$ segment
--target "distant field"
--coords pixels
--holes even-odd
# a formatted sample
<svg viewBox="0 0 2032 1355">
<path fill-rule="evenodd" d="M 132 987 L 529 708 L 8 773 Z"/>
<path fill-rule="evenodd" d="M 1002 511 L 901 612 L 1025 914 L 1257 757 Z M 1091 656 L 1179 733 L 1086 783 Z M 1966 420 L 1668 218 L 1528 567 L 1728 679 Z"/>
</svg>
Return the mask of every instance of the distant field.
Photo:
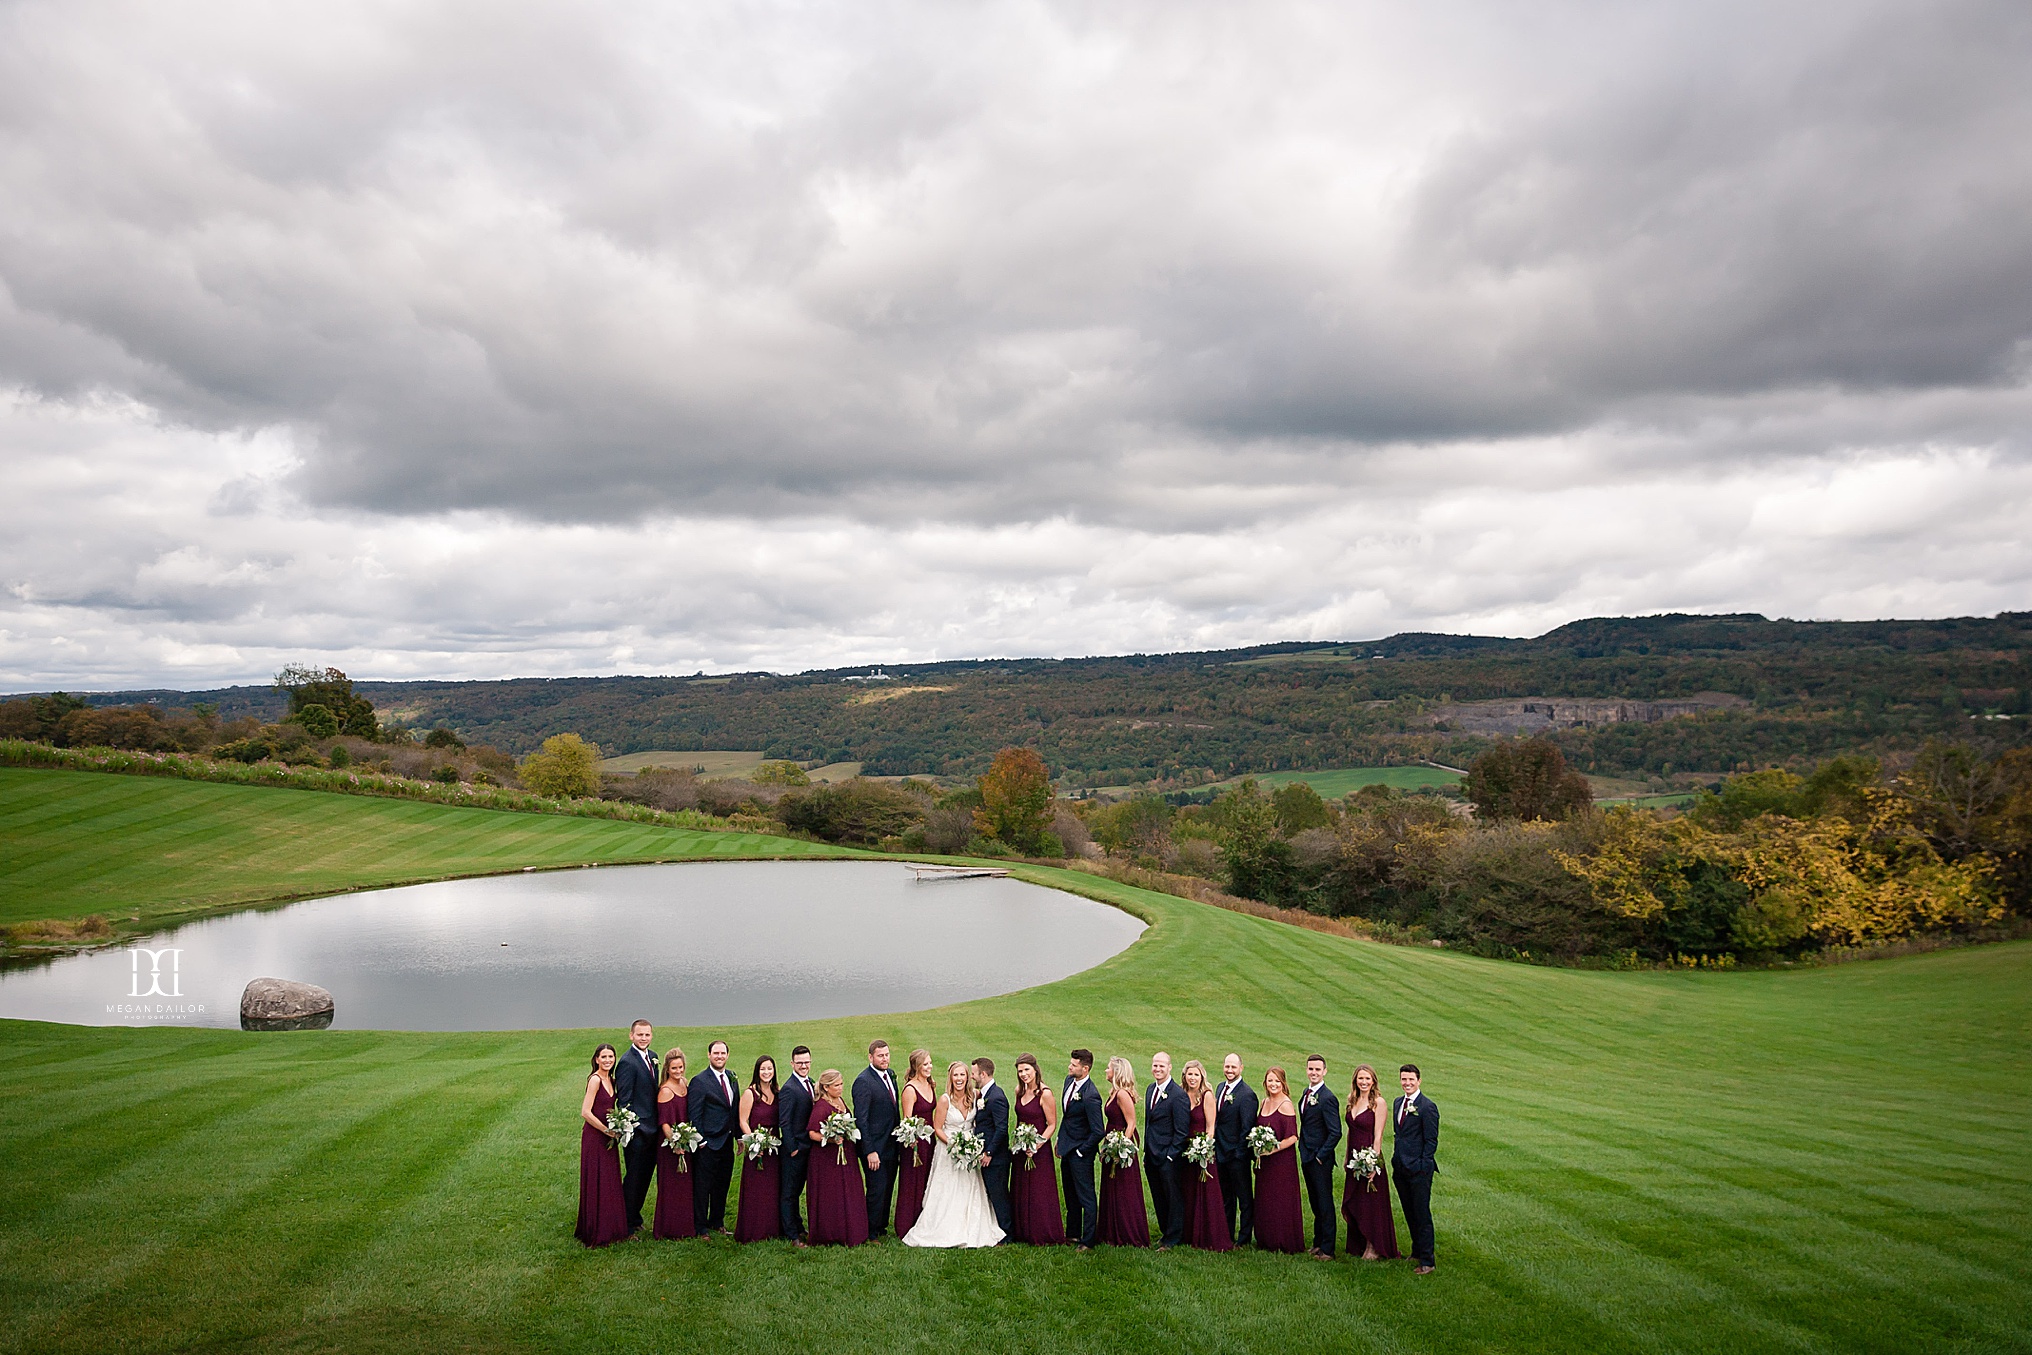
<svg viewBox="0 0 2032 1355">
<path fill-rule="evenodd" d="M 1407 791 L 1422 787 L 1456 785 L 1462 780 L 1459 774 L 1430 766 L 1390 766 L 1329 769 L 1314 771 L 1281 771 L 1251 774 L 1260 786 L 1274 788 L 1297 782 L 1306 783 L 1325 799 L 1341 799 L 1366 785 L 1381 784 Z M 1216 784 L 1212 789 L 1225 790 L 1248 778 L 1236 777 Z"/>
<path fill-rule="evenodd" d="M 758 751 L 718 750 L 691 750 L 687 751 L 647 751 L 603 760 L 600 765 L 603 772 L 616 775 L 631 775 L 649 767 L 666 767 L 682 769 L 701 769 L 700 774 L 708 779 L 748 777 L 767 759 Z M 848 780 L 860 774 L 862 762 L 840 762 L 806 770 L 812 781 L 826 783 Z"/>
</svg>

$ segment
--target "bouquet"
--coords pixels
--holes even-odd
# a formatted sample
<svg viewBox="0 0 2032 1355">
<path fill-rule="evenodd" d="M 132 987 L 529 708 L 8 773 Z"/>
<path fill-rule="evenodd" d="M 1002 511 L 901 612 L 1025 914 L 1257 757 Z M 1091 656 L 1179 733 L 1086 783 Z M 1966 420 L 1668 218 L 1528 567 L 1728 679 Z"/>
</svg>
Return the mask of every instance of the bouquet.
<svg viewBox="0 0 2032 1355">
<path fill-rule="evenodd" d="M 982 1137 L 969 1128 L 962 1127 L 954 1132 L 948 1144 L 948 1152 L 957 1168 L 963 1170 L 978 1171 L 981 1157 L 986 1153 L 987 1147 Z"/>
<path fill-rule="evenodd" d="M 1187 1161 L 1199 1167 L 1201 1180 L 1209 1180 L 1209 1168 L 1215 1158 L 1215 1146 L 1212 1134 L 1202 1133 L 1191 1138 L 1186 1145 L 1183 1155 Z"/>
<path fill-rule="evenodd" d="M 1099 1146 L 1098 1155 L 1103 1165 L 1111 1174 L 1118 1171 L 1133 1168 L 1137 1160 L 1139 1151 L 1135 1141 L 1122 1131 L 1111 1131 L 1104 1137 Z"/>
<path fill-rule="evenodd" d="M 891 1136 L 894 1140 L 911 1148 L 913 1166 L 922 1165 L 918 1154 L 920 1146 L 934 1137 L 934 1133 L 927 1121 L 920 1117 L 910 1116 L 901 1120 Z"/>
<path fill-rule="evenodd" d="M 821 1144 L 836 1144 L 836 1163 L 843 1166 L 847 1160 L 847 1143 L 860 1141 L 861 1134 L 853 1115 L 846 1111 L 839 1111 L 827 1116 L 820 1126 Z"/>
<path fill-rule="evenodd" d="M 763 1156 L 776 1154 L 781 1145 L 781 1137 L 766 1129 L 757 1128 L 739 1137 L 737 1142 L 747 1160 L 758 1163 Z"/>
<path fill-rule="evenodd" d="M 1042 1131 L 1029 1124 L 1019 1123 L 1011 1129 L 1011 1146 L 1014 1151 L 1025 1155 L 1025 1170 L 1032 1170 L 1035 1165 L 1035 1153 L 1045 1146 L 1046 1140 Z"/>
<path fill-rule="evenodd" d="M 639 1116 L 631 1109 L 615 1105 L 606 1115 L 605 1122 L 608 1129 L 614 1136 L 611 1141 L 617 1149 L 626 1147 L 631 1141 L 640 1123 Z"/>
<path fill-rule="evenodd" d="M 1250 1129 L 1246 1137 L 1246 1143 L 1256 1162 L 1260 1163 L 1263 1158 L 1278 1151 L 1279 1138 L 1269 1126 L 1259 1125 Z"/>
<path fill-rule="evenodd" d="M 664 1145 L 677 1155 L 677 1171 L 688 1172 L 688 1155 L 704 1144 L 703 1135 L 689 1122 L 681 1121 L 667 1127 Z"/>
<path fill-rule="evenodd" d="M 1380 1159 L 1377 1149 L 1373 1147 L 1365 1147 L 1352 1150 L 1346 1164 L 1349 1174 L 1362 1177 L 1367 1183 L 1367 1189 L 1373 1192 L 1375 1188 L 1375 1179 L 1380 1169 Z"/>
</svg>

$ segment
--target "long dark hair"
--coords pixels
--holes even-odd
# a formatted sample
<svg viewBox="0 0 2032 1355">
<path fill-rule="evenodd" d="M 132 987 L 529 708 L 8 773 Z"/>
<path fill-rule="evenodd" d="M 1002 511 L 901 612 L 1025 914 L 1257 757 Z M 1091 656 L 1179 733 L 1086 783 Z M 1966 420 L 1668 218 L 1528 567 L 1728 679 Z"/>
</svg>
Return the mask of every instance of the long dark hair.
<svg viewBox="0 0 2032 1355">
<path fill-rule="evenodd" d="M 777 1080 L 774 1075 L 775 1069 L 775 1061 L 772 1056 L 765 1054 L 757 1058 L 751 1076 L 750 1089 L 758 1089 L 766 1085 L 771 1101 L 775 1097 L 778 1087 Z M 760 1070 L 764 1063 L 771 1064 L 772 1075 L 766 1084 L 761 1081 Z"/>
<path fill-rule="evenodd" d="M 1022 1094 L 1020 1070 L 1027 1065 L 1033 1074 L 1032 1098 L 1041 1100 L 1044 1090 L 1044 1084 L 1039 1064 L 1036 1057 L 1029 1053 L 1021 1053 L 1016 1060 L 1015 1065 L 1018 1070 L 1018 1087 L 1019 1099 Z"/>
<path fill-rule="evenodd" d="M 615 1052 L 615 1046 L 607 1042 L 601 1042 L 595 1049 L 592 1054 L 590 1066 L 593 1072 L 599 1072 L 598 1059 L 601 1052 Z"/>
</svg>

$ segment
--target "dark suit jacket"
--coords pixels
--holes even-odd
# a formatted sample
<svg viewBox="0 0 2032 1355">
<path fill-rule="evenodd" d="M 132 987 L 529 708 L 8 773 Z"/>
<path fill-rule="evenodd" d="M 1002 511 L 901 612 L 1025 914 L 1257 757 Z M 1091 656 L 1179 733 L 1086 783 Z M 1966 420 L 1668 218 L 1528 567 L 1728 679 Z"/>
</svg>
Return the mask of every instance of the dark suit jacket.
<svg viewBox="0 0 2032 1355">
<path fill-rule="evenodd" d="M 1393 1168 L 1399 1172 L 1437 1173 L 1436 1154 L 1439 1135 L 1439 1110 L 1430 1098 L 1421 1092 L 1415 1101 L 1415 1114 L 1400 1116 L 1405 1098 L 1400 1095 L 1392 1104 L 1391 1115 L 1393 1126 Z"/>
<path fill-rule="evenodd" d="M 1173 1160 L 1180 1156 L 1189 1138 L 1190 1103 L 1187 1093 L 1175 1079 L 1160 1086 L 1153 1083 L 1144 1095 L 1144 1150 L 1146 1157 L 1166 1161 Z"/>
<path fill-rule="evenodd" d="M 879 1154 L 882 1167 L 890 1166 L 897 1146 L 891 1136 L 900 1121 L 900 1082 L 896 1086 L 896 1097 L 892 1097 L 876 1069 L 870 1064 L 856 1078 L 852 1088 L 853 1113 L 862 1136 L 859 1149 L 864 1158 L 869 1153 Z M 896 1081 L 893 1070 L 890 1075 L 892 1082 Z"/>
<path fill-rule="evenodd" d="M 807 1132 L 795 1127 L 808 1125 L 813 1105 L 813 1096 L 801 1088 L 794 1072 L 778 1090 L 778 1121 L 783 1140 L 781 1151 L 785 1156 L 804 1156 L 813 1146 Z"/>
<path fill-rule="evenodd" d="M 736 1076 L 730 1068 L 725 1074 L 732 1097 L 724 1096 L 716 1074 L 709 1066 L 692 1078 L 688 1086 L 687 1113 L 690 1121 L 702 1136 L 706 1147 L 717 1151 L 729 1147 L 738 1135 L 738 1104 L 741 1088 Z"/>
<path fill-rule="evenodd" d="M 1231 1095 L 1223 1099 L 1225 1083 L 1217 1083 L 1214 1088 L 1217 1102 L 1215 1133 L 1216 1160 L 1220 1162 L 1249 1161 L 1250 1155 L 1246 1147 L 1246 1134 L 1255 1126 L 1259 1113 L 1259 1101 L 1256 1093 L 1245 1080 L 1238 1080 Z"/>
<path fill-rule="evenodd" d="M 1057 1153 L 1060 1158 L 1075 1154 L 1091 1155 L 1098 1146 L 1105 1133 L 1105 1092 L 1090 1077 L 1086 1080 L 1077 1100 L 1070 1098 L 1074 1080 L 1068 1076 L 1061 1093 L 1061 1115 L 1057 1137 Z"/>
<path fill-rule="evenodd" d="M 645 1067 L 644 1054 L 630 1044 L 617 1058 L 614 1075 L 616 1105 L 634 1110 L 639 1120 L 638 1132 L 657 1137 L 656 1095 L 660 1079 L 651 1054 Z"/>
<path fill-rule="evenodd" d="M 1344 1134 L 1339 1103 L 1333 1092 L 1324 1083 L 1316 1090 L 1308 1088 L 1298 1093 L 1295 1099 L 1300 1115 L 1298 1151 L 1301 1164 L 1324 1161 L 1330 1164 L 1334 1161 L 1334 1152 Z"/>
<path fill-rule="evenodd" d="M 1005 1165 L 1011 1157 L 1008 1136 L 1010 1109 L 1008 1100 L 997 1082 L 991 1085 L 977 1105 L 974 1128 L 986 1144 L 991 1166 Z"/>
</svg>

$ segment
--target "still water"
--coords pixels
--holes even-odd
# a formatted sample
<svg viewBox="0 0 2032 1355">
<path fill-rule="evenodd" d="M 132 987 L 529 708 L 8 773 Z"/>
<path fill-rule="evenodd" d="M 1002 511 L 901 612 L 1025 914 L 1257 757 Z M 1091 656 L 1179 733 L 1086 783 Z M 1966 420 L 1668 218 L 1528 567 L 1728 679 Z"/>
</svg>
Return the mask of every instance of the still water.
<svg viewBox="0 0 2032 1355">
<path fill-rule="evenodd" d="M 461 1030 L 622 1027 L 639 1015 L 670 1025 L 765 1022 L 915 1009 L 1014 991 L 1083 971 L 1126 948 L 1144 930 L 1141 921 L 1105 905 L 1007 878 L 916 882 L 907 867 L 891 862 L 729 862 L 600 868 L 455 881 L 344 895 L 193 923 L 130 948 L 76 955 L 34 968 L 0 971 L 0 1017 L 92 1024 L 239 1026 L 239 997 L 248 980 L 264 976 L 315 983 L 334 993 L 334 1028 Z"/>
</svg>

